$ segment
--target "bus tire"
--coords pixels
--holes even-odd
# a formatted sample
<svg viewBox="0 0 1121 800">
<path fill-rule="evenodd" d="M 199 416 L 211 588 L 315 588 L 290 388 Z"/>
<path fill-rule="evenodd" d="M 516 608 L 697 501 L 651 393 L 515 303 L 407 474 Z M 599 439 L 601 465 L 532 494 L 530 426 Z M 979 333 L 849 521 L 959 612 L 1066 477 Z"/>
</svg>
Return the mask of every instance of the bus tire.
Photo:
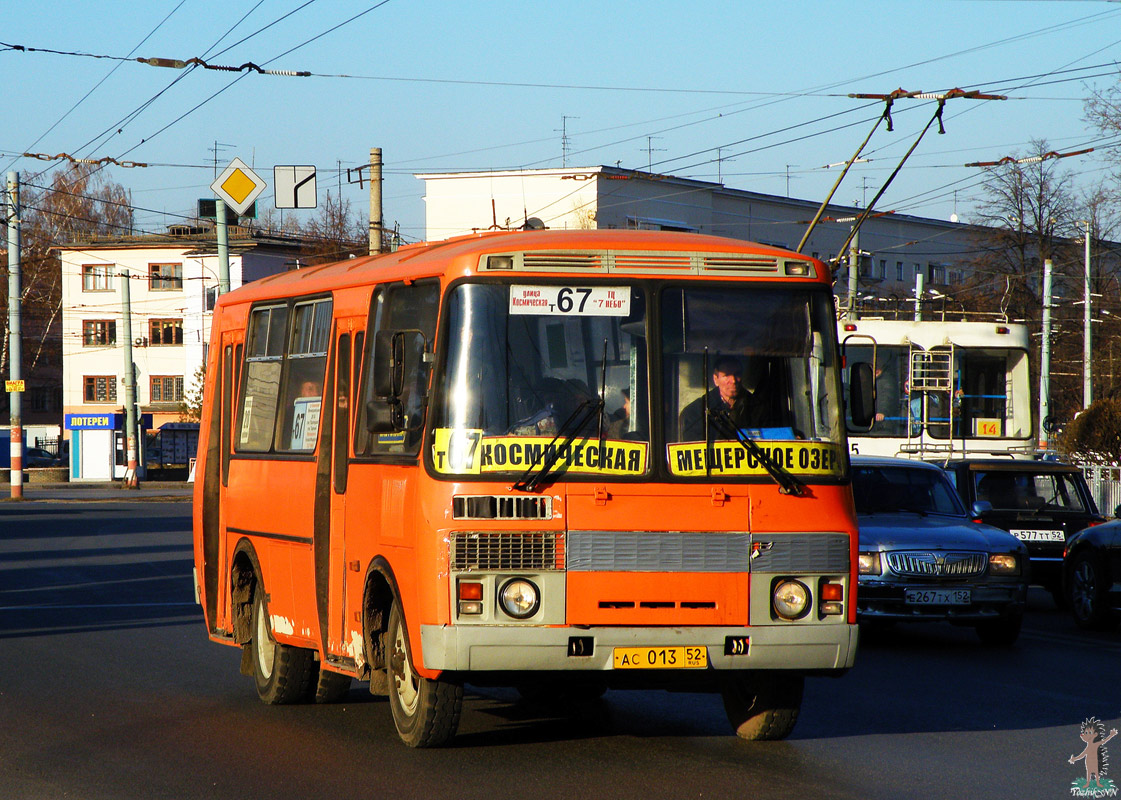
<svg viewBox="0 0 1121 800">
<path fill-rule="evenodd" d="M 351 676 L 323 669 L 321 665 L 315 665 L 312 678 L 309 682 L 308 691 L 308 700 L 317 704 L 329 704 L 339 702 L 346 698 L 350 691 L 352 682 Z"/>
<path fill-rule="evenodd" d="M 268 704 L 291 704 L 305 700 L 312 678 L 314 663 L 311 650 L 277 643 L 272 635 L 263 592 L 257 592 L 254 601 L 252 651 L 253 676 L 258 695 L 262 701 Z"/>
<path fill-rule="evenodd" d="M 389 618 L 387 633 L 389 705 L 395 726 L 402 741 L 410 747 L 421 748 L 442 746 L 453 737 L 458 726 L 462 705 L 463 694 L 462 685 L 442 679 L 427 679 L 415 673 L 404 618 L 398 602 L 394 602 Z"/>
<path fill-rule="evenodd" d="M 791 733 L 798 719 L 804 688 L 804 676 L 785 674 L 763 675 L 749 673 L 727 676 L 722 687 L 722 695 L 727 717 L 739 738 L 754 741 L 783 739 Z"/>
</svg>

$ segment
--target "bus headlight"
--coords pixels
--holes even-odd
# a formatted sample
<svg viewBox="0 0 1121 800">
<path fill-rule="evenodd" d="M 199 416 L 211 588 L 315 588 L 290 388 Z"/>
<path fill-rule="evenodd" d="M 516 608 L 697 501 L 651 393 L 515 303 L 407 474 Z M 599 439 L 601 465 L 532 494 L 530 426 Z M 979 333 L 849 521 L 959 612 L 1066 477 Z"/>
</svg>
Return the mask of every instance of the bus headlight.
<svg viewBox="0 0 1121 800">
<path fill-rule="evenodd" d="M 540 605 L 540 594 L 536 585 L 524 578 L 514 578 L 505 583 L 499 593 L 499 603 L 503 611 L 508 615 L 517 619 L 526 619 L 533 616 L 537 611 Z"/>
<path fill-rule="evenodd" d="M 783 619 L 790 620 L 798 619 L 809 611 L 810 595 L 808 588 L 801 582 L 787 578 L 776 583 L 773 592 L 773 607 L 777 616 Z"/>
</svg>

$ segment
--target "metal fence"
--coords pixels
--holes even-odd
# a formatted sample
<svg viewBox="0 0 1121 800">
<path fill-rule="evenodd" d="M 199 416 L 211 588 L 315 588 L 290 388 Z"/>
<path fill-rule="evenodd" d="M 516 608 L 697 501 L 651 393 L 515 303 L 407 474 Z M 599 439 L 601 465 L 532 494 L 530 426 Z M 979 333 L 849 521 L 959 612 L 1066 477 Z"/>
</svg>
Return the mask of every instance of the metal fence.
<svg viewBox="0 0 1121 800">
<path fill-rule="evenodd" d="M 1100 465 L 1081 465 L 1092 495 L 1101 513 L 1109 517 L 1115 516 L 1115 511 L 1121 503 L 1121 466 L 1115 465 L 1106 466 Z"/>
</svg>

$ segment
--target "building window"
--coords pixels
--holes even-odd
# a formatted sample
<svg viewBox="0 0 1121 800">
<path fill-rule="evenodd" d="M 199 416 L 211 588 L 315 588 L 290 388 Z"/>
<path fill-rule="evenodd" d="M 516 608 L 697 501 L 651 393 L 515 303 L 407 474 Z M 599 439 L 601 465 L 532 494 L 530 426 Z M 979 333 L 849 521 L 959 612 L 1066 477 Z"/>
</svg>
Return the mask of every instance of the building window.
<svg viewBox="0 0 1121 800">
<path fill-rule="evenodd" d="M 886 259 L 880 259 L 879 261 L 877 277 L 881 279 L 886 279 Z"/>
<path fill-rule="evenodd" d="M 207 312 L 213 311 L 219 294 L 219 286 L 214 286 L 212 287 L 206 287 L 204 291 L 204 311 Z"/>
<path fill-rule="evenodd" d="M 110 284 L 110 272 L 112 265 L 107 264 L 82 265 L 82 275 L 83 279 L 82 292 L 109 291 L 113 290 Z"/>
<path fill-rule="evenodd" d="M 896 281 L 904 281 L 904 263 L 901 261 L 896 261 Z"/>
<path fill-rule="evenodd" d="M 83 325 L 83 346 L 110 346 L 116 344 L 116 324 L 114 320 L 84 320 Z"/>
<path fill-rule="evenodd" d="M 161 291 L 182 290 L 183 284 L 182 264 L 178 263 L 149 264 L 149 288 L 154 291 Z"/>
<path fill-rule="evenodd" d="M 91 403 L 117 403 L 116 376 L 84 376 L 84 402 Z"/>
<path fill-rule="evenodd" d="M 151 346 L 172 345 L 181 345 L 183 341 L 182 319 L 152 319 L 149 324 L 149 340 Z"/>
<path fill-rule="evenodd" d="M 159 403 L 177 403 L 183 401 L 183 388 L 184 382 L 182 376 L 152 376 L 150 384 L 150 402 L 154 404 Z"/>
</svg>

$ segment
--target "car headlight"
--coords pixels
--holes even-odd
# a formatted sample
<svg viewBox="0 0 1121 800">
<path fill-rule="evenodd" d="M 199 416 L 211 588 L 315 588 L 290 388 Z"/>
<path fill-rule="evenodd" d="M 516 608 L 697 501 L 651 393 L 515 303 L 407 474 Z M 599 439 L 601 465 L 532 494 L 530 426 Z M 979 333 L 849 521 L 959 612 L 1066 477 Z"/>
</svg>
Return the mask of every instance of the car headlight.
<svg viewBox="0 0 1121 800">
<path fill-rule="evenodd" d="M 858 554 L 858 570 L 860 575 L 879 575 L 882 571 L 879 552 L 863 552 Z"/>
<path fill-rule="evenodd" d="M 538 588 L 529 580 L 522 578 L 514 578 L 504 584 L 499 593 L 499 603 L 506 614 L 517 619 L 526 619 L 533 616 L 538 610 L 540 603 L 540 596 Z"/>
<path fill-rule="evenodd" d="M 989 559 L 989 568 L 990 574 L 997 575 L 1018 575 L 1020 571 L 1019 561 L 1015 554 L 990 554 Z"/>
<path fill-rule="evenodd" d="M 776 583 L 773 593 L 773 607 L 776 615 L 783 619 L 792 620 L 800 618 L 808 612 L 810 603 L 810 594 L 808 588 L 801 582 L 787 578 Z"/>
</svg>

